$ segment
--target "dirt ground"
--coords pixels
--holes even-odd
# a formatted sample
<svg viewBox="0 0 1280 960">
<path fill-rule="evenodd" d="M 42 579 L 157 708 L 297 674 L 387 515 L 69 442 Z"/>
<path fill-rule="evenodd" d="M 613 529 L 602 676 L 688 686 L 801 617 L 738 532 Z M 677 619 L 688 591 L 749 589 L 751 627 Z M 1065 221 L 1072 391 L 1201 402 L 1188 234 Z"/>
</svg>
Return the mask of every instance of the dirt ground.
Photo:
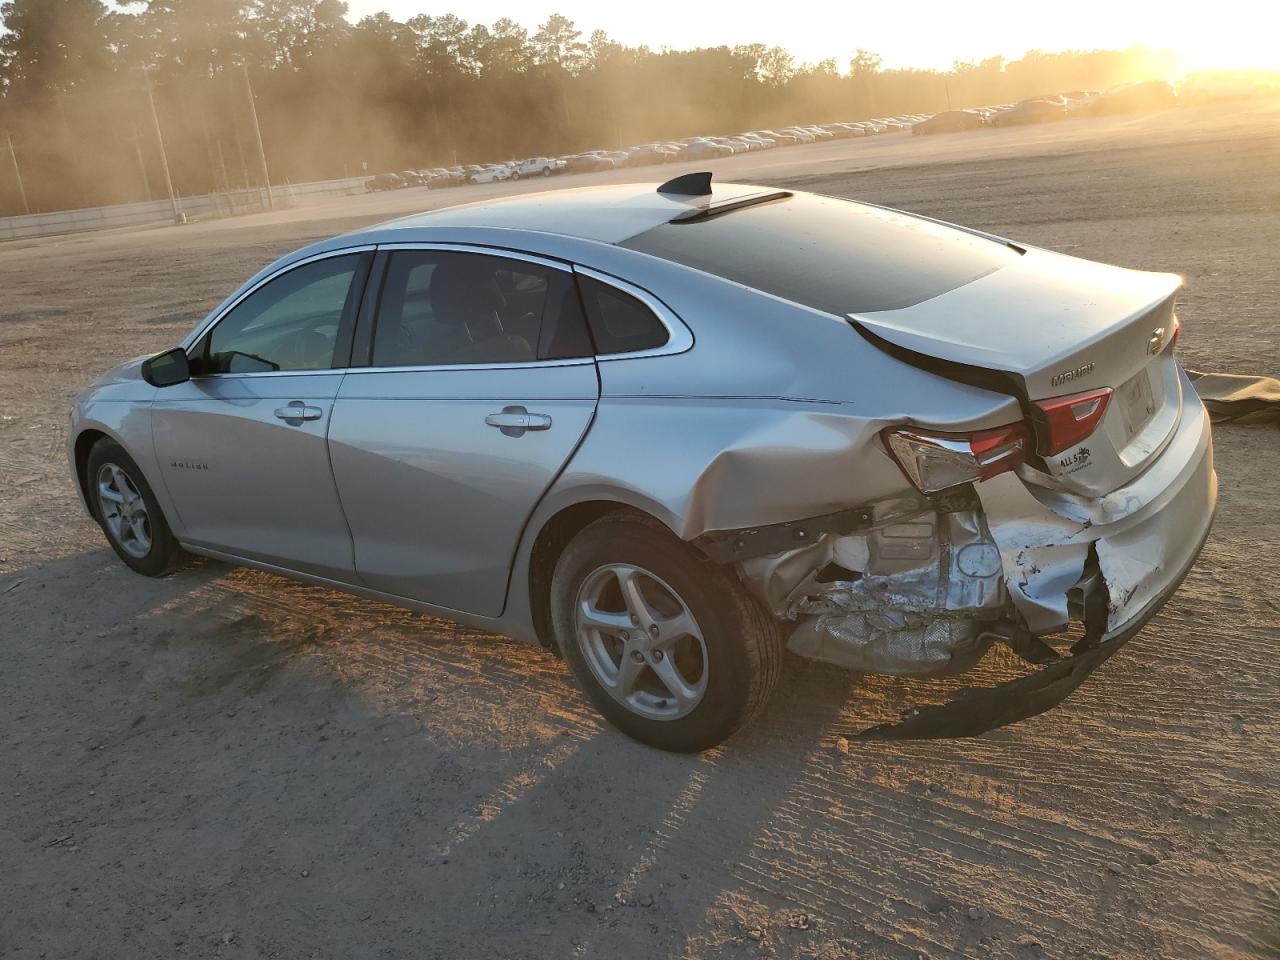
<svg viewBox="0 0 1280 960">
<path fill-rule="evenodd" d="M 524 184 L 348 198 L 266 216 L 180 227 L 63 238 L 0 247 L 0 827 L 0 956 L 30 958 L 312 957 L 331 958 L 953 957 L 1224 958 L 1280 956 L 1280 439 L 1274 429 L 1223 425 L 1215 431 L 1222 495 L 1217 527 L 1196 570 L 1160 616 L 1057 711 L 971 741 L 866 744 L 848 739 L 880 709 L 901 704 L 920 686 L 791 660 L 767 715 L 724 747 L 700 757 L 674 757 L 639 746 L 601 724 L 552 655 L 447 623 L 262 574 L 207 562 L 161 582 L 128 573 L 81 511 L 64 468 L 67 399 L 111 363 L 171 346 L 195 320 L 268 259 L 308 240 L 421 207 L 532 188 Z M 930 138 L 892 137 L 800 147 L 718 162 L 717 177 L 760 180 L 889 203 L 1091 258 L 1185 274 L 1183 357 L 1191 367 L 1280 375 L 1280 110 L 1255 105 Z M 533 188 L 663 175 L 643 170 L 538 183 Z"/>
</svg>

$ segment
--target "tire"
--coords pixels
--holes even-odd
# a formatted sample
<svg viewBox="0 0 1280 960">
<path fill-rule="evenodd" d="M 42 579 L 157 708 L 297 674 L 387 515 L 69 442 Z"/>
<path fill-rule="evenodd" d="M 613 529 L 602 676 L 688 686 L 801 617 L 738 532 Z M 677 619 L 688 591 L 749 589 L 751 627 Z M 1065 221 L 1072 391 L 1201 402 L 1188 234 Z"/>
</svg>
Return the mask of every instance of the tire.
<svg viewBox="0 0 1280 960">
<path fill-rule="evenodd" d="M 545 168 L 545 166 L 542 170 L 541 174 L 544 178 L 550 176 L 551 172 L 550 168 Z"/>
<path fill-rule="evenodd" d="M 777 683 L 783 659 L 779 627 L 730 570 L 711 562 L 654 520 L 631 514 L 612 514 L 594 522 L 578 534 L 558 559 L 551 583 L 551 611 L 556 640 L 578 683 L 598 710 L 618 729 L 643 743 L 674 752 L 697 752 L 721 743 L 759 712 Z M 640 597 L 640 617 L 635 617 L 636 605 L 623 600 L 625 583 Z"/>
<path fill-rule="evenodd" d="M 134 460 L 115 441 L 105 438 L 94 444 L 87 459 L 85 482 L 91 511 L 119 558 L 135 572 L 152 577 L 164 576 L 181 566 L 188 557 L 173 536 L 152 489 Z M 126 498 L 118 505 L 110 497 L 111 492 Z M 119 521 L 113 521 L 110 508 L 115 511 Z"/>
<path fill-rule="evenodd" d="M 514 171 L 511 175 L 511 180 L 517 180 L 521 179 L 521 175 L 519 171 Z"/>
</svg>

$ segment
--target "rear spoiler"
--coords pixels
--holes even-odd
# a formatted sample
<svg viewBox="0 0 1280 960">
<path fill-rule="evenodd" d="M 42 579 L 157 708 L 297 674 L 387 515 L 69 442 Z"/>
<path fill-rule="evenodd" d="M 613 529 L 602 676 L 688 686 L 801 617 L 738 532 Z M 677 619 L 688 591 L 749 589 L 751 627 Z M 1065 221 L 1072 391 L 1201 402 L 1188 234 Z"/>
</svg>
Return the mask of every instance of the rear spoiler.
<svg viewBox="0 0 1280 960">
<path fill-rule="evenodd" d="M 1026 413 L 1032 408 L 1025 380 L 1020 374 L 943 359 L 907 348 L 891 342 L 867 328 L 855 314 L 849 314 L 845 318 L 857 333 L 878 349 L 902 362 L 953 381 L 1003 394 L 1015 396 Z"/>
</svg>

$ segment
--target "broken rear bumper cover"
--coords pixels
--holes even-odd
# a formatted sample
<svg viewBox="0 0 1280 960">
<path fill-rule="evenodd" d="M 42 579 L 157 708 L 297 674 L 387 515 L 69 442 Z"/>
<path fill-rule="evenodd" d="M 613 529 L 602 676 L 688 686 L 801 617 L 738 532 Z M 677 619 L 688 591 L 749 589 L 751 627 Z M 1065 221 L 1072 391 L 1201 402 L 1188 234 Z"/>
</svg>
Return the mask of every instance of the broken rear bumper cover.
<svg viewBox="0 0 1280 960">
<path fill-rule="evenodd" d="M 900 722 L 873 727 L 859 736 L 882 739 L 968 737 L 1045 712 L 1062 701 L 1159 611 L 1192 567 L 1211 529 L 1217 493 L 1208 415 L 1195 401 L 1185 404 L 1178 427 L 1151 466 L 1126 485 L 1097 500 L 1074 496 L 1032 471 L 1003 474 L 976 485 L 970 493 L 938 498 L 908 497 L 817 520 L 813 531 L 785 524 L 799 548 L 737 560 L 739 572 L 777 617 L 796 622 L 788 646 L 800 655 L 867 672 L 917 676 L 952 674 L 971 668 L 997 639 L 1043 669 L 991 688 L 963 690 L 945 704 L 908 709 Z M 1065 631 L 1072 619 L 1085 623 L 1084 635 L 1064 657 L 1037 638 Z M 733 543 L 777 543 L 770 530 Z"/>
<path fill-rule="evenodd" d="M 990 688 L 965 688 L 946 704 L 913 708 L 905 712 L 899 722 L 874 726 L 855 735 L 862 739 L 934 739 L 970 737 L 1041 714 L 1062 702 L 1102 664 L 1138 633 L 1156 615 L 1190 570 L 1209 532 L 1208 526 L 1184 569 L 1121 628 L 1082 647 L 1074 647 L 1072 653 L 1036 672 Z"/>
</svg>

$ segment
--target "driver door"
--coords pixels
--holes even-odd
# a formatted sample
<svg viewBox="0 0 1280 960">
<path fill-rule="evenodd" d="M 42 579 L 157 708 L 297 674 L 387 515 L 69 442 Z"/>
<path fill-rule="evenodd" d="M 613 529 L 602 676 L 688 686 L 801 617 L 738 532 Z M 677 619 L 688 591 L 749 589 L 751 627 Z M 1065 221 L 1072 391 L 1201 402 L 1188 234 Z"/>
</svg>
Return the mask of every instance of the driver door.
<svg viewBox="0 0 1280 960">
<path fill-rule="evenodd" d="M 350 336 L 372 253 L 347 253 L 309 261 L 278 274 L 233 305 L 191 349 L 193 376 L 189 382 L 160 390 L 152 408 L 154 442 L 163 480 L 177 509 L 182 542 L 337 580 L 353 579 L 352 545 L 329 465 L 327 438 L 330 416 L 348 359 Z"/>
</svg>

